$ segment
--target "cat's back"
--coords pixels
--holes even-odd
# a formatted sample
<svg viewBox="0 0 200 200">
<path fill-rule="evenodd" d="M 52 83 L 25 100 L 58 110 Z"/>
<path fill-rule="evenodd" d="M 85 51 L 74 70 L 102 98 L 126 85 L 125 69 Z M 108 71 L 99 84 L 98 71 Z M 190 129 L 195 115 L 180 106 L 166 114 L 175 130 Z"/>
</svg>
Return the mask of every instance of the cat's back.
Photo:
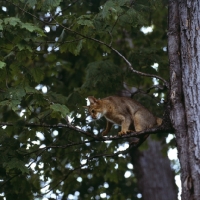
<svg viewBox="0 0 200 200">
<path fill-rule="evenodd" d="M 141 107 L 141 104 L 140 104 L 136 101 L 128 97 L 111 96 L 107 97 L 101 100 L 105 101 L 108 104 L 112 105 L 116 107 L 126 108 L 129 107 L 137 109 L 139 107 Z"/>
</svg>

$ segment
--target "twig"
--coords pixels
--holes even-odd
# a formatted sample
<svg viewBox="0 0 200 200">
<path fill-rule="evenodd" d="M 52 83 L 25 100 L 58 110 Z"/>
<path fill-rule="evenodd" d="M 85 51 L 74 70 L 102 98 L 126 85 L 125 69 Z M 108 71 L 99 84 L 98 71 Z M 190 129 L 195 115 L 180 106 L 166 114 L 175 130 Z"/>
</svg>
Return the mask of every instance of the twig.
<svg viewBox="0 0 200 200">
<path fill-rule="evenodd" d="M 22 174 L 22 172 L 19 172 L 19 173 L 11 177 L 5 181 L 0 185 L 0 189 L 2 187 L 10 181 L 16 177 Z M 30 168 L 33 163 L 37 161 L 37 159 L 39 156 L 40 155 L 46 150 L 43 150 L 43 151 L 39 153 L 35 159 L 26 167 L 29 168 Z"/>
<path fill-rule="evenodd" d="M 169 84 L 166 80 L 159 76 L 151 74 L 144 73 L 133 69 L 132 64 L 127 60 L 125 56 L 122 55 L 119 51 L 115 49 L 110 45 L 104 42 L 99 40 L 82 34 L 70 29 L 70 28 L 65 27 L 64 25 L 60 24 L 54 19 L 57 24 L 58 24 L 64 29 L 72 33 L 80 36 L 87 39 L 94 41 L 107 47 L 113 51 L 124 60 L 127 64 L 130 71 L 139 75 L 149 77 L 153 77 L 158 79 L 162 81 L 163 81 L 164 85 L 169 89 Z"/>
<path fill-rule="evenodd" d="M 147 89 L 146 92 L 147 93 L 148 93 L 153 89 L 165 90 L 163 89 L 165 88 L 161 85 L 153 85 L 153 86 Z"/>
<path fill-rule="evenodd" d="M 97 140 L 93 139 L 91 140 L 80 142 L 78 142 L 74 143 L 76 142 L 68 144 L 59 146 L 58 144 L 58 146 L 54 145 L 47 146 L 42 148 L 40 148 L 36 150 L 26 153 L 23 154 L 23 151 L 19 151 L 25 156 L 35 153 L 39 151 L 46 150 L 52 148 L 60 148 L 65 149 L 72 146 L 74 146 L 90 143 L 95 141 Z"/>
<path fill-rule="evenodd" d="M 69 123 L 67 124 L 60 124 L 62 123 L 52 125 L 48 124 L 41 124 L 27 123 L 21 126 L 28 127 L 37 127 L 56 128 L 68 128 L 70 129 L 78 132 L 85 135 L 86 136 L 94 139 L 97 141 L 111 141 L 124 139 L 134 137 L 140 138 L 142 136 L 148 134 L 152 134 L 165 133 L 169 132 L 173 133 L 174 131 L 170 125 L 166 124 L 164 124 L 160 126 L 149 129 L 142 131 L 138 132 L 134 132 L 134 131 L 129 134 L 128 134 L 121 136 L 115 135 L 117 136 L 107 136 L 109 137 L 96 136 L 79 128 L 76 127 Z M 0 122 L 0 126 L 12 126 L 16 125 L 14 123 L 6 122 Z"/>
<path fill-rule="evenodd" d="M 163 81 L 164 85 L 169 89 L 169 84 L 166 80 L 159 76 L 151 74 L 144 73 L 133 69 L 132 64 L 127 60 L 125 56 L 122 55 L 119 51 L 115 49 L 110 45 L 104 42 L 94 38 L 84 35 L 73 30 L 69 28 L 68 28 L 61 24 L 57 22 L 57 21 L 54 17 L 53 20 L 65 30 L 66 30 L 72 33 L 80 36 L 87 39 L 94 41 L 107 47 L 113 51 L 119 56 L 127 63 L 129 70 L 136 74 L 141 75 L 139 76 L 153 77 L 158 79 L 162 81 Z M 4 0 L 12 4 L 17 7 L 24 12 L 30 15 L 36 19 L 42 22 L 43 23 L 51 25 L 56 25 L 48 22 L 45 22 L 29 12 L 25 10 L 19 6 L 14 3 L 9 1 L 10 0 Z"/>
<path fill-rule="evenodd" d="M 120 155 L 118 154 L 123 154 L 128 153 L 131 148 L 133 148 L 133 146 L 130 146 L 130 147 L 123 151 L 119 151 L 113 154 L 100 154 L 89 157 L 88 156 L 86 160 L 88 161 L 86 163 L 79 166 L 69 171 L 64 177 L 64 178 L 57 183 L 52 187 L 45 193 L 41 194 L 44 195 L 46 195 L 47 194 L 57 187 L 60 183 L 66 180 L 69 176 L 70 175 L 75 171 L 82 168 L 82 167 L 87 166 L 88 166 L 89 162 L 91 162 L 93 159 L 101 157 L 112 157 Z M 40 194 L 39 196 L 41 196 Z"/>
<path fill-rule="evenodd" d="M 25 13 L 28 14 L 39 21 L 45 24 L 53 25 L 57 25 L 52 23 L 46 22 L 40 19 L 34 15 L 27 11 L 22 8 L 16 4 L 8 0 L 4 0 L 7 2 L 15 6 Z"/>
<path fill-rule="evenodd" d="M 86 164 L 83 164 L 71 170 L 65 175 L 63 179 L 62 179 L 52 187 L 46 192 L 40 195 L 37 196 L 39 197 L 47 194 L 57 187 L 60 183 L 66 180 L 69 176 L 71 174 L 75 171 L 79 169 L 80 169 L 88 164 L 89 163 L 84 163 Z"/>
<path fill-rule="evenodd" d="M 0 185 L 0 189 L 2 187 L 10 181 L 16 177 L 22 174 L 21 173 L 20 171 L 19 173 L 11 177 L 5 181 Z"/>
<path fill-rule="evenodd" d="M 75 0 L 75 1 L 68 5 L 69 6 L 65 8 L 58 12 L 54 17 L 55 18 L 61 13 L 65 11 L 69 8 L 71 7 L 79 1 L 80 0 Z"/>
</svg>

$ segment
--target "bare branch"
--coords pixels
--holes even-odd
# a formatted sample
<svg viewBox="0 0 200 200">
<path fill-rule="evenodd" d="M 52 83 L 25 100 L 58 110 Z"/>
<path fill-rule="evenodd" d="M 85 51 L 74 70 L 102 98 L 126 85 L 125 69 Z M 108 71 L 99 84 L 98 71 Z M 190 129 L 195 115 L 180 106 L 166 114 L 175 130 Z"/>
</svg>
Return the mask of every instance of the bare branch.
<svg viewBox="0 0 200 200">
<path fill-rule="evenodd" d="M 66 27 L 58 22 L 55 18 L 51 18 L 56 22 L 56 24 L 61 26 L 63 29 L 87 39 L 90 40 L 94 41 L 107 47 L 117 54 L 119 56 L 127 63 L 129 70 L 136 74 L 141 75 L 139 76 L 153 77 L 158 79 L 162 81 L 166 87 L 167 88 L 169 89 L 169 84 L 166 80 L 159 76 L 151 74 L 144 73 L 133 69 L 133 68 L 132 64 L 128 61 L 126 57 L 122 55 L 119 51 L 115 49 L 110 45 L 100 40 L 84 35 L 78 32 Z M 55 24 L 43 21 L 34 15 L 27 11 L 22 8 L 14 3 L 9 1 L 10 0 L 5 0 L 8 2 L 12 4 L 21 10 L 25 13 L 26 13 L 30 15 L 39 21 L 41 21 L 43 23 L 51 25 L 55 25 Z"/>
<path fill-rule="evenodd" d="M 64 8 L 55 15 L 54 18 L 55 18 L 61 13 L 65 11 L 69 8 L 70 8 L 80 0 L 76 0 L 70 4 L 65 8 Z"/>
<path fill-rule="evenodd" d="M 142 136 L 148 134 L 154 134 L 171 132 L 173 133 L 174 131 L 170 125 L 166 124 L 153 128 L 138 132 L 132 132 L 132 133 L 121 136 L 115 135 L 117 136 L 109 136 L 105 137 L 101 136 L 96 136 L 91 133 L 88 132 L 76 127 L 71 124 L 60 124 L 62 123 L 52 125 L 48 124 L 41 124 L 27 123 L 22 126 L 27 127 L 34 127 L 59 128 L 68 128 L 77 132 L 83 134 L 88 137 L 95 139 L 97 141 L 111 141 L 123 139 L 134 137 L 140 138 Z M 0 126 L 12 126 L 16 125 L 14 123 L 6 122 L 0 122 Z"/>
<path fill-rule="evenodd" d="M 65 149 L 69 147 L 74 146 L 85 144 L 94 142 L 95 141 L 97 140 L 93 139 L 91 140 L 80 142 L 75 142 L 64 145 L 50 145 L 42 148 L 38 148 L 38 149 L 27 153 L 22 151 L 19 152 L 21 153 L 25 156 L 35 153 L 39 152 L 40 151 L 47 150 L 51 148 L 60 148 Z"/>
<path fill-rule="evenodd" d="M 76 171 L 82 168 L 83 167 L 88 166 L 89 162 L 90 162 L 94 159 L 102 157 L 111 157 L 118 156 L 120 154 L 124 154 L 129 152 L 129 150 L 133 147 L 131 147 L 127 148 L 127 149 L 123 151 L 119 151 L 113 154 L 101 154 L 95 155 L 90 157 L 90 156 L 86 158 L 87 162 L 85 164 L 81 164 L 81 165 L 75 168 L 70 170 L 61 180 L 52 187 L 45 193 L 41 194 L 44 195 L 46 195 L 47 194 L 57 187 L 60 183 L 61 185 L 61 182 L 65 181 L 69 176 L 70 175 L 75 171 Z M 40 194 L 39 196 L 41 196 Z"/>
<path fill-rule="evenodd" d="M 79 170 L 80 169 L 85 166 L 87 166 L 88 163 L 84 164 L 83 164 L 71 170 L 65 175 L 63 179 L 62 179 L 47 191 L 47 192 L 37 196 L 39 197 L 47 194 L 53 190 L 60 184 L 61 184 L 61 182 L 65 181 L 69 176 L 70 175 L 75 171 Z"/>
<path fill-rule="evenodd" d="M 42 20 L 36 16 L 29 12 L 25 10 L 16 4 L 8 0 L 4 0 L 7 2 L 13 5 L 25 13 L 28 14 L 39 21 L 45 24 L 53 25 L 57 25 L 56 24 L 50 23 Z"/>
<path fill-rule="evenodd" d="M 151 74 L 144 73 L 136 70 L 134 70 L 132 65 L 125 56 L 122 55 L 119 51 L 115 49 L 110 45 L 104 42 L 94 38 L 84 35 L 73 30 L 64 26 L 65 25 L 60 24 L 54 19 L 57 24 L 58 24 L 64 29 L 72 33 L 80 36 L 87 39 L 94 41 L 107 47 L 113 51 L 124 60 L 127 64 L 130 71 L 139 75 L 149 77 L 153 77 L 158 79 L 162 81 L 163 81 L 164 85 L 169 89 L 169 84 L 166 80 L 159 76 Z"/>
<path fill-rule="evenodd" d="M 5 181 L 0 185 L 0 188 L 7 184 L 7 183 L 16 177 L 22 174 L 20 173 L 22 172 L 20 172 L 16 174 Z"/>
</svg>

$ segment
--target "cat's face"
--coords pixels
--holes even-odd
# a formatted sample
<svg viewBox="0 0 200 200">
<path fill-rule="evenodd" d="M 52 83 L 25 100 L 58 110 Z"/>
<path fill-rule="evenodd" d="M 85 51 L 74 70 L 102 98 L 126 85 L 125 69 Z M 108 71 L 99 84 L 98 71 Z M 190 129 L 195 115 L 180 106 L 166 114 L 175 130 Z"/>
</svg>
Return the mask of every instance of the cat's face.
<svg viewBox="0 0 200 200">
<path fill-rule="evenodd" d="M 101 100 L 97 100 L 96 98 L 92 97 L 88 97 L 89 102 L 90 100 L 90 105 L 88 106 L 83 106 L 87 109 L 88 109 L 89 114 L 90 114 L 93 119 L 100 119 L 103 115 L 104 113 L 102 104 Z"/>
<path fill-rule="evenodd" d="M 103 112 L 100 105 L 96 104 L 91 104 L 91 105 L 87 107 L 90 114 L 93 119 L 99 119 L 103 116 Z"/>
</svg>

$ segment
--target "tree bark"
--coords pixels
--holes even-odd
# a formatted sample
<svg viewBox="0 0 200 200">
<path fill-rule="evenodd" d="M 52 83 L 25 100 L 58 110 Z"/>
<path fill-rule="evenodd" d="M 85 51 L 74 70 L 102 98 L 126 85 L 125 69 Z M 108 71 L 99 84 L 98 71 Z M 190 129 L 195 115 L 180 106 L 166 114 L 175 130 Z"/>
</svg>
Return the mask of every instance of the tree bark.
<svg viewBox="0 0 200 200">
<path fill-rule="evenodd" d="M 200 14 L 200 0 L 195 0 L 185 1 L 181 0 L 179 5 L 180 15 L 180 26 L 181 32 L 180 36 L 181 40 L 181 55 L 182 69 L 183 89 L 185 102 L 186 116 L 188 140 L 188 147 L 190 170 L 190 174 L 188 174 L 187 183 L 188 188 L 191 194 L 195 200 L 200 199 L 200 136 L 200 75 Z"/>
<path fill-rule="evenodd" d="M 178 155 L 181 167 L 181 171 L 182 193 L 182 200 L 186 200 L 190 199 L 190 194 L 186 187 L 183 184 L 187 177 L 189 173 L 189 163 L 187 159 L 188 157 L 188 152 L 187 148 L 183 148 L 188 146 L 188 140 L 186 123 L 185 112 L 184 102 L 183 98 L 182 83 L 181 61 L 180 54 L 180 27 L 179 25 L 180 21 L 179 17 L 178 0 L 169 0 L 168 27 L 168 50 L 170 66 L 170 77 L 171 91 L 170 95 L 171 103 L 171 111 L 170 115 L 172 124 L 175 130 L 177 145 L 178 151 Z"/>
<path fill-rule="evenodd" d="M 134 149 L 131 153 L 132 162 L 134 165 L 134 171 L 138 180 L 138 187 L 142 194 L 142 199 L 145 200 L 177 200 L 177 187 L 175 184 L 174 177 L 174 173 L 170 166 L 170 162 L 168 158 L 162 154 L 162 146 L 160 141 L 155 141 L 150 138 L 147 139 L 148 145 L 148 149 L 146 150 L 141 151 L 137 150 Z"/>
<path fill-rule="evenodd" d="M 171 100 L 171 120 L 176 133 L 178 152 L 181 168 L 182 194 L 182 200 L 200 200 L 200 133 L 200 91 L 200 45 L 200 1 L 196 0 L 181 0 L 177 1 L 169 0 L 169 20 L 168 47 L 170 64 Z"/>
</svg>

